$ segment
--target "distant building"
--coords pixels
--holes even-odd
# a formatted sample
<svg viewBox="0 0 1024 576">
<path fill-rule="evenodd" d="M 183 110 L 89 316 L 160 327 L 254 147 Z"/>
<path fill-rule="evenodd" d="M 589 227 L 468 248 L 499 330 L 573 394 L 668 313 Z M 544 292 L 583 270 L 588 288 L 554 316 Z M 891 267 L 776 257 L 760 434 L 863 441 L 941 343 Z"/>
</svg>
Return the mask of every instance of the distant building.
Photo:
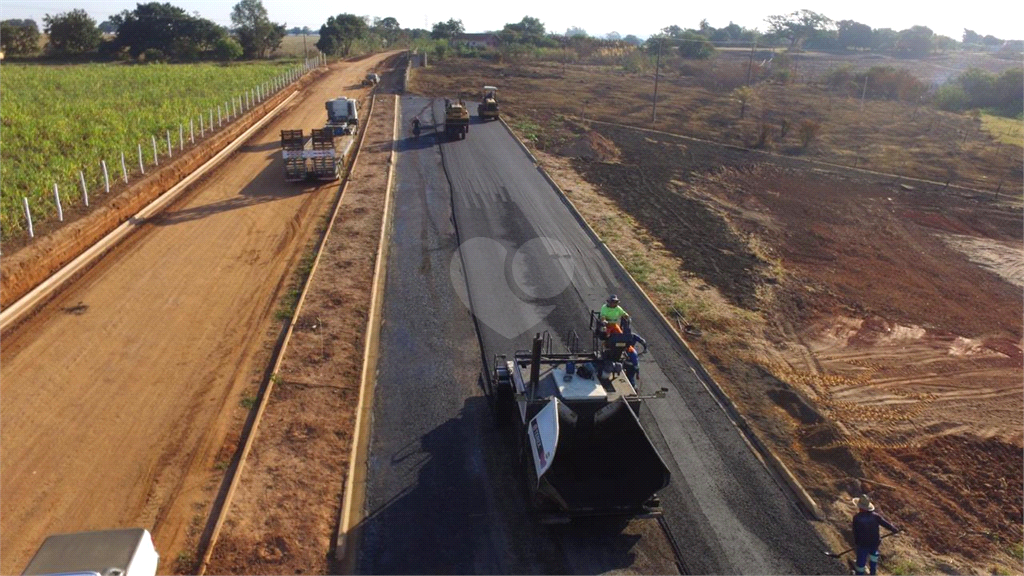
<svg viewBox="0 0 1024 576">
<path fill-rule="evenodd" d="M 455 40 L 472 48 L 495 48 L 499 46 L 500 40 L 496 34 L 490 33 L 476 33 L 472 34 L 462 34 Z"/>
</svg>

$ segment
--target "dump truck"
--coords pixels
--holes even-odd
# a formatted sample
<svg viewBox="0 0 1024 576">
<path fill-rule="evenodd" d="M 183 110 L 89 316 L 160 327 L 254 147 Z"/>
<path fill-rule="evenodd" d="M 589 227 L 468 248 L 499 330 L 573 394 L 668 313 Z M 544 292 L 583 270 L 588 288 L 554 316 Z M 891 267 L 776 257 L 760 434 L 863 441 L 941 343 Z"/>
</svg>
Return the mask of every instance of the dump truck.
<svg viewBox="0 0 1024 576">
<path fill-rule="evenodd" d="M 662 513 L 658 493 L 670 483 L 670 472 L 640 423 L 639 412 L 642 401 L 665 397 L 665 388 L 643 397 L 624 374 L 620 362 L 625 340 L 598 340 L 595 330 L 594 351 L 577 352 L 579 339 L 573 331 L 566 341 L 571 343 L 565 353 L 551 353 L 551 337 L 545 333 L 535 335 L 531 352 L 515 352 L 510 359 L 503 355 L 495 355 L 487 392 L 497 423 L 513 437 L 508 444 L 516 449 L 531 506 L 542 523 L 564 523 L 580 517 L 595 516 L 655 517 Z"/>
<path fill-rule="evenodd" d="M 445 100 L 445 124 L 444 129 L 446 138 L 450 140 L 465 138 L 469 130 L 470 118 L 469 112 L 464 101 L 460 97 L 459 101 Z"/>
<path fill-rule="evenodd" d="M 52 535 L 46 538 L 22 573 L 24 576 L 49 575 L 136 576 L 154 576 L 157 572 L 159 557 L 148 530 L 139 528 L 94 531 Z"/>
<path fill-rule="evenodd" d="M 311 179 L 318 180 L 337 180 L 340 176 L 340 167 L 345 151 L 339 152 L 336 147 L 336 139 L 332 130 L 328 128 L 311 130 L 310 138 L 306 138 L 302 130 L 281 130 L 281 144 L 285 170 L 285 179 L 291 182 Z"/>
<path fill-rule="evenodd" d="M 335 136 L 354 133 L 358 128 L 358 104 L 356 100 L 342 96 L 325 102 L 325 107 L 328 114 L 328 118 L 325 128 L 330 129 Z"/>
<path fill-rule="evenodd" d="M 494 86 L 485 85 L 483 98 L 478 108 L 478 114 L 482 122 L 492 118 L 496 120 L 499 118 L 499 109 L 496 97 L 497 88 Z"/>
</svg>

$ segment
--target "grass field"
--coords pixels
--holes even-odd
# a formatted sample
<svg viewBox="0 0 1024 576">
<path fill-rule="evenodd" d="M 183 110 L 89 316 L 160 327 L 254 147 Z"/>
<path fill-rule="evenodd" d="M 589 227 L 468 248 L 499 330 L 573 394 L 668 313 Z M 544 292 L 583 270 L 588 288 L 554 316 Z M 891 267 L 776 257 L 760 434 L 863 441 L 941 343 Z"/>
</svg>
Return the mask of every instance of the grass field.
<svg viewBox="0 0 1024 576">
<path fill-rule="evenodd" d="M 185 141 L 189 140 L 189 119 L 194 121 L 197 140 L 199 136 L 199 114 L 208 124 L 211 109 L 216 124 L 218 104 L 230 110 L 230 102 L 256 86 L 282 77 L 297 64 L 291 60 L 238 64 L 147 65 L 93 64 L 62 66 L 5 64 L 2 71 L 3 97 L 0 112 L 0 158 L 0 229 L 4 240 L 26 228 L 21 197 L 28 197 L 34 221 L 57 217 L 53 186 L 58 185 L 64 205 L 81 197 L 79 171 L 83 172 L 90 191 L 103 187 L 101 160 L 105 160 L 112 180 L 121 177 L 120 156 L 124 152 L 129 173 L 138 171 L 137 146 L 141 144 L 147 167 L 153 164 L 152 138 L 156 135 L 161 157 L 166 157 L 168 129 L 175 152 L 179 150 L 179 126 L 183 126 Z"/>
<path fill-rule="evenodd" d="M 304 37 L 301 35 L 286 35 L 282 40 L 281 46 L 270 55 L 274 58 L 299 58 L 303 57 L 303 51 L 305 47 L 307 57 L 315 57 L 319 52 L 315 45 L 319 40 L 319 34 L 309 34 Z"/>
</svg>

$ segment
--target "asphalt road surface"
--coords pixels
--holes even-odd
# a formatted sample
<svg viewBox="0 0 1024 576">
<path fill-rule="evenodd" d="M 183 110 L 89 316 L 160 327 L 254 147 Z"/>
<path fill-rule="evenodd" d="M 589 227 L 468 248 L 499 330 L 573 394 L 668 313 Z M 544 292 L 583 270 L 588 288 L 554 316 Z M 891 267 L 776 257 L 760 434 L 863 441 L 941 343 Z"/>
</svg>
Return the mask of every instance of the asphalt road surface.
<svg viewBox="0 0 1024 576">
<path fill-rule="evenodd" d="M 396 180 L 394 229 L 387 276 L 362 535 L 356 570 L 362 573 L 594 573 L 623 570 L 651 573 L 841 573 L 844 567 L 821 554 L 825 547 L 788 492 L 782 489 L 760 463 L 716 401 L 695 376 L 678 344 L 656 319 L 656 311 L 633 289 L 616 263 L 604 255 L 500 122 L 479 123 L 475 114 L 466 140 L 446 142 L 434 130 L 443 131 L 443 102 L 403 96 L 401 106 L 405 138 L 400 142 Z M 527 510 L 509 439 L 495 430 L 480 384 L 495 355 L 528 349 L 534 333 L 548 331 L 560 351 L 574 329 L 589 349 L 588 316 L 611 293 L 617 293 L 652 352 L 642 357 L 643 390 L 668 389 L 667 399 L 648 401 L 640 419 L 672 472 L 672 484 L 661 493 L 665 527 L 680 553 L 677 559 L 656 520 L 577 522 L 559 529 L 537 525 Z M 414 139 L 408 127 L 414 115 L 424 121 L 424 134 Z"/>
</svg>

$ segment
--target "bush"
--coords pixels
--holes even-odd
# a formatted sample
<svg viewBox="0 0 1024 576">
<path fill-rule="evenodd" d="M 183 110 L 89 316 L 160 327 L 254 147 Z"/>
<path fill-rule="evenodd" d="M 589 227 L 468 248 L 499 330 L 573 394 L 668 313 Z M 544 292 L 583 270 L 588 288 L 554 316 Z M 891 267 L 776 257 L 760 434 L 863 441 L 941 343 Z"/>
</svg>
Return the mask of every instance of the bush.
<svg viewBox="0 0 1024 576">
<path fill-rule="evenodd" d="M 449 44 L 447 40 L 439 40 L 434 43 L 433 49 L 433 55 L 436 59 L 441 60 L 445 59 L 448 55 L 450 50 Z"/>
<path fill-rule="evenodd" d="M 772 126 L 767 123 L 759 123 L 758 128 L 758 135 L 757 137 L 756 148 L 764 149 L 770 147 L 772 134 Z"/>
<path fill-rule="evenodd" d="M 141 55 L 141 60 L 145 62 L 162 62 L 166 60 L 166 57 L 163 51 L 155 48 L 149 48 L 144 51 Z"/>
<path fill-rule="evenodd" d="M 217 59 L 221 61 L 231 61 L 236 60 L 242 56 L 243 52 L 242 46 L 235 40 L 229 37 L 223 37 L 217 41 L 214 50 Z"/>
<path fill-rule="evenodd" d="M 856 85 L 856 76 L 851 65 L 845 65 L 840 67 L 829 70 L 824 77 L 824 84 L 829 88 L 837 90 L 846 90 L 855 89 Z"/>
<path fill-rule="evenodd" d="M 803 120 L 800 124 L 798 132 L 800 137 L 802 148 L 806 149 L 813 141 L 817 136 L 820 131 L 821 127 L 820 123 L 810 120 Z"/>
<path fill-rule="evenodd" d="M 867 93 L 870 97 L 907 101 L 912 101 L 916 100 L 926 93 L 928 88 L 907 70 L 884 66 L 886 67 L 872 67 L 867 72 Z M 859 85 L 863 85 L 864 75 L 859 75 L 857 79 Z"/>
<path fill-rule="evenodd" d="M 943 85 L 939 88 L 933 98 L 933 102 L 939 109 L 952 112 L 959 112 L 967 109 L 969 102 L 967 95 L 962 86 L 957 83 Z"/>
<path fill-rule="evenodd" d="M 40 33 L 36 24 L 33 20 L 4 20 L 0 25 L 0 46 L 4 52 L 11 56 L 20 55 L 31 55 L 39 51 Z"/>
<path fill-rule="evenodd" d="M 652 68 L 650 57 L 638 49 L 626 55 L 622 59 L 622 66 L 625 71 L 633 73 L 641 73 L 646 72 Z"/>
</svg>

